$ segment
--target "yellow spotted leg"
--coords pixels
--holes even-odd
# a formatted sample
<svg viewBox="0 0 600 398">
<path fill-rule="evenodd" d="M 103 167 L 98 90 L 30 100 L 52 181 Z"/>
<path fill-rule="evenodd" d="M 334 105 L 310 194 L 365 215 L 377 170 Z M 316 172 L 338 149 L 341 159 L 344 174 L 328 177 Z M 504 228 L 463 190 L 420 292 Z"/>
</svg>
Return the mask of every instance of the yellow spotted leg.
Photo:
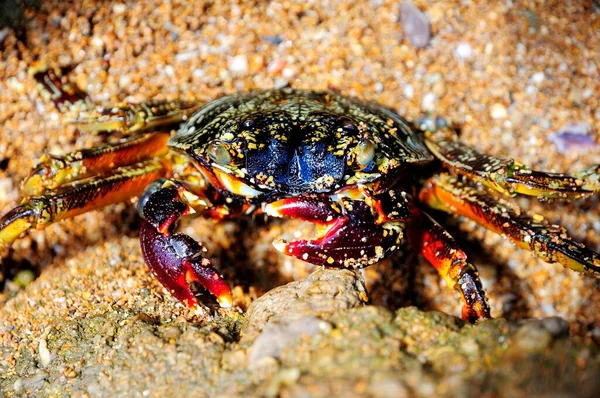
<svg viewBox="0 0 600 398">
<path fill-rule="evenodd" d="M 73 183 L 63 187 L 59 190 L 27 199 L 19 206 L 10 211 L 0 219 L 0 246 L 7 246 L 17 239 L 21 234 L 31 229 L 41 229 L 55 222 L 76 216 L 91 210 L 98 209 L 107 205 L 124 201 L 130 198 L 140 195 L 151 182 L 170 173 L 168 169 L 160 160 L 150 160 L 118 168 L 108 174 Z"/>
<path fill-rule="evenodd" d="M 437 139 L 433 136 L 426 139 L 425 143 L 434 155 L 448 167 L 505 195 L 512 196 L 519 194 L 549 199 L 557 198 L 568 199 L 574 199 L 591 195 L 600 191 L 600 166 L 595 166 L 574 175 L 533 170 L 521 163 L 511 159 L 505 159 L 481 153 L 454 140 Z"/>
</svg>

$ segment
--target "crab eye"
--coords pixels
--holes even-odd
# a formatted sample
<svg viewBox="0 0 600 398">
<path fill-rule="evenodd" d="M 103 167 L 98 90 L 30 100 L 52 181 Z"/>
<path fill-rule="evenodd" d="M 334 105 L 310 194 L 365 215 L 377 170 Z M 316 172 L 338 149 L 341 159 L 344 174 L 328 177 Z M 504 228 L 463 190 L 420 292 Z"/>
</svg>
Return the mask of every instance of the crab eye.
<svg viewBox="0 0 600 398">
<path fill-rule="evenodd" d="M 221 142 L 213 142 L 208 145 L 207 152 L 209 157 L 216 163 L 220 165 L 228 165 L 231 161 L 231 157 L 227 148 L 226 145 Z"/>
<path fill-rule="evenodd" d="M 372 140 L 368 139 L 364 139 L 359 142 L 357 147 L 357 151 L 356 160 L 362 168 L 366 167 L 370 164 L 374 157 L 375 153 L 375 144 Z"/>
</svg>

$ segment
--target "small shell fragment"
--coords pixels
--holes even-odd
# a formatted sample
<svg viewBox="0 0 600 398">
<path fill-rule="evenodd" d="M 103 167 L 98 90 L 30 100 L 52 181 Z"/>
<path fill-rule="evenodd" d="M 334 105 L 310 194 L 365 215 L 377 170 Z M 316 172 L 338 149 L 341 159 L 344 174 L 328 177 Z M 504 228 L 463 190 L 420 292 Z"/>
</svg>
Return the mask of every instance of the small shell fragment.
<svg viewBox="0 0 600 398">
<path fill-rule="evenodd" d="M 592 148 L 599 146 L 592 134 L 592 129 L 591 125 L 585 122 L 578 122 L 574 123 L 569 123 L 557 132 L 549 135 L 548 137 L 555 145 L 559 153 L 587 153 Z"/>
</svg>

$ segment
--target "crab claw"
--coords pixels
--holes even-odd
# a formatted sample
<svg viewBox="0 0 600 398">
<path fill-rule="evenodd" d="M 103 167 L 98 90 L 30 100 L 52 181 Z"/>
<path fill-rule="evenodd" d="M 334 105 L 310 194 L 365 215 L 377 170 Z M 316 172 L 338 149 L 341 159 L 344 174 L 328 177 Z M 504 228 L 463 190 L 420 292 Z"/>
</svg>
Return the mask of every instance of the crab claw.
<svg viewBox="0 0 600 398">
<path fill-rule="evenodd" d="M 274 240 L 273 245 L 278 251 L 314 264 L 332 267 L 346 267 L 361 268 L 379 261 L 394 251 L 402 237 L 402 230 L 400 226 L 392 223 L 378 224 L 368 205 L 364 201 L 354 200 L 343 200 L 344 215 L 333 208 L 332 204 L 316 198 L 304 198 L 300 197 L 284 199 L 266 206 L 265 211 L 268 215 L 287 216 L 313 222 L 317 225 L 318 236 L 313 240 L 296 240 L 289 242 L 282 239 Z"/>
<path fill-rule="evenodd" d="M 140 232 L 140 242 L 145 261 L 151 270 L 165 287 L 178 299 L 190 307 L 196 307 L 198 303 L 190 287 L 191 282 L 198 282 L 210 293 L 215 296 L 221 307 L 230 308 L 233 302 L 230 289 L 208 258 L 203 257 L 202 253 L 206 251 L 204 247 L 187 235 L 179 233 L 173 233 L 175 223 L 180 216 L 189 214 L 192 210 L 182 198 L 185 194 L 185 187 L 181 185 L 165 185 L 164 181 L 160 180 L 150 186 L 140 200 L 141 206 L 141 212 L 144 218 Z"/>
<path fill-rule="evenodd" d="M 229 309 L 232 305 L 232 297 L 229 287 L 214 267 L 209 259 L 203 257 L 204 247 L 186 235 L 177 233 L 170 235 L 163 235 L 156 228 L 144 220 L 140 232 L 140 238 L 143 255 L 146 262 L 159 281 L 178 299 L 190 307 L 194 307 L 198 304 L 190 286 L 190 282 L 198 282 L 209 292 L 213 294 L 221 307 Z"/>
</svg>

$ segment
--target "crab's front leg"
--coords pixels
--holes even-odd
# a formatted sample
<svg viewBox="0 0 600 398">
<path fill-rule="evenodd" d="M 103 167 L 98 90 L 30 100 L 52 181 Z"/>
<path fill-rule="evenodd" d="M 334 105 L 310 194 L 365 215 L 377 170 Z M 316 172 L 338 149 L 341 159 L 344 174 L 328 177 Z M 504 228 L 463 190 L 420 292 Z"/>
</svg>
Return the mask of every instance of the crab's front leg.
<svg viewBox="0 0 600 398">
<path fill-rule="evenodd" d="M 211 261 L 202 254 L 206 251 L 203 246 L 187 235 L 174 232 L 176 222 L 180 217 L 194 212 L 194 208 L 204 208 L 209 205 L 208 198 L 197 195 L 181 183 L 173 180 L 166 180 L 162 179 L 155 182 L 148 188 L 138 203 L 138 210 L 144 219 L 140 231 L 140 242 L 145 261 L 160 282 L 178 299 L 190 307 L 194 307 L 198 304 L 190 287 L 191 282 L 198 282 L 209 292 L 215 296 L 221 307 L 228 308 L 232 306 L 232 299 L 229 287 L 214 267 Z"/>
</svg>

